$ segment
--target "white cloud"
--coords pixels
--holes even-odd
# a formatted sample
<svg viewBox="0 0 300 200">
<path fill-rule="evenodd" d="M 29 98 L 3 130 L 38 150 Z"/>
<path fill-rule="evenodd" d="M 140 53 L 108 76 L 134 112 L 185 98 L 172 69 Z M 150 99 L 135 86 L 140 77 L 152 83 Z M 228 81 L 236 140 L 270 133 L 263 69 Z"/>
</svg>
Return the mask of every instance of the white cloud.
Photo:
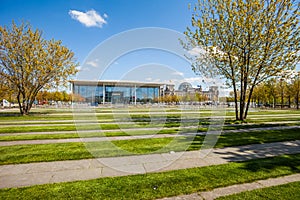
<svg viewBox="0 0 300 200">
<path fill-rule="evenodd" d="M 205 54 L 205 50 L 201 49 L 203 48 L 198 47 L 194 47 L 194 48 L 188 51 L 189 54 L 193 56 L 198 56 L 202 54 Z"/>
<path fill-rule="evenodd" d="M 90 68 L 84 67 L 80 67 L 79 71 L 82 71 L 80 72 L 85 71 L 89 72 L 90 70 Z"/>
<path fill-rule="evenodd" d="M 85 64 L 92 66 L 93 67 L 97 67 L 98 65 L 98 59 L 96 59 L 92 61 L 89 61 Z"/>
<path fill-rule="evenodd" d="M 103 16 L 104 18 L 108 18 L 108 16 L 105 12 Z"/>
<path fill-rule="evenodd" d="M 194 86 L 201 85 L 223 85 L 223 83 L 220 79 L 216 78 L 200 77 L 188 77 L 190 78 L 186 78 L 183 80 L 190 83 Z"/>
<path fill-rule="evenodd" d="M 199 77 L 188 77 L 190 78 L 186 78 L 181 82 L 186 82 L 190 83 L 194 86 L 196 86 L 202 84 L 203 79 Z"/>
<path fill-rule="evenodd" d="M 176 71 L 172 73 L 172 75 L 177 76 L 183 76 L 184 74 L 184 73 L 177 71 Z"/>
<path fill-rule="evenodd" d="M 97 27 L 101 28 L 103 24 L 107 24 L 107 21 L 103 18 L 108 18 L 107 14 L 104 14 L 104 17 L 103 17 L 100 15 L 94 10 L 90 10 L 86 12 L 83 12 L 75 10 L 70 10 L 69 13 L 70 16 L 74 19 L 78 21 L 87 27 Z"/>
</svg>

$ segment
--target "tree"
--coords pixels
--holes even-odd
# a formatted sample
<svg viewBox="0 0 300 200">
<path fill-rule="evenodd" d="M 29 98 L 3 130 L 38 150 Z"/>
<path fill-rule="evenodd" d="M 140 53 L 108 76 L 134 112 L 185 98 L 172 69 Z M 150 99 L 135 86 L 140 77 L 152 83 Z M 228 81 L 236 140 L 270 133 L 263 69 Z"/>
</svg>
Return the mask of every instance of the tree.
<svg viewBox="0 0 300 200">
<path fill-rule="evenodd" d="M 40 30 L 35 30 L 28 24 L 23 23 L 18 27 L 13 21 L 12 28 L 4 27 L 0 27 L 0 78 L 6 80 L 15 92 L 17 97 L 21 114 L 26 115 L 29 113 L 36 96 L 42 88 L 53 87 L 66 83 L 66 79 L 71 75 L 75 74 L 77 70 L 76 69 L 77 64 L 74 60 L 74 53 L 64 46 L 63 46 L 61 41 L 49 40 L 49 41 L 42 38 L 42 34 Z"/>
<path fill-rule="evenodd" d="M 272 78 L 266 81 L 268 82 L 265 83 L 268 93 L 269 99 L 269 103 L 272 104 L 273 108 L 275 108 L 277 101 L 278 87 L 276 83 L 277 83 L 275 78 Z"/>
<path fill-rule="evenodd" d="M 299 10 L 300 3 L 294 0 L 198 0 L 198 2 L 194 7 L 191 21 L 193 26 L 185 31 L 187 41 L 183 43 L 184 48 L 192 53 L 186 57 L 192 60 L 192 68 L 198 74 L 202 74 L 212 76 L 218 75 L 226 79 L 228 84 L 233 87 L 235 103 L 235 114 L 236 120 L 245 120 L 247 116 L 251 98 L 255 86 L 284 70 L 293 69 L 300 59 L 297 53 L 300 49 Z"/>
<path fill-rule="evenodd" d="M 5 80 L 2 78 L 0 78 L 0 102 L 3 99 L 9 99 L 9 98 L 13 92 L 12 91 Z"/>
<path fill-rule="evenodd" d="M 294 97 L 297 111 L 299 109 L 299 105 L 300 93 L 300 72 L 297 72 L 296 76 L 294 77 L 292 85 L 293 89 L 292 91 L 294 91 Z"/>
<path fill-rule="evenodd" d="M 269 103 L 268 93 L 268 89 L 265 83 L 262 83 L 258 85 L 254 88 L 251 98 L 253 100 L 251 101 L 256 103 L 258 107 L 262 106 L 264 104 Z"/>
</svg>

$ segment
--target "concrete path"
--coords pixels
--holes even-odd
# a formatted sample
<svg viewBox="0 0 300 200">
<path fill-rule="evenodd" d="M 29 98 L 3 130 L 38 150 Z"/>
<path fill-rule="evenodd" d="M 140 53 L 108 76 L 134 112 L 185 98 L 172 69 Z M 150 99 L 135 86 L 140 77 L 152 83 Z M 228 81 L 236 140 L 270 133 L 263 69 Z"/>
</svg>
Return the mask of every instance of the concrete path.
<svg viewBox="0 0 300 200">
<path fill-rule="evenodd" d="M 261 144 L 205 150 L 201 151 L 179 152 L 174 152 L 159 154 L 144 155 L 104 158 L 92 159 L 46 162 L 0 166 L 0 188 L 7 188 L 27 186 L 42 184 L 94 179 L 104 177 L 124 176 L 134 174 L 140 174 L 152 172 L 156 172 L 206 166 L 222 164 L 234 161 L 243 161 L 251 159 L 276 156 L 284 154 L 291 154 L 300 153 L 300 140 L 295 141 Z"/>
<path fill-rule="evenodd" d="M 269 179 L 256 181 L 251 183 L 239 184 L 221 188 L 217 188 L 211 191 L 205 192 L 195 193 L 187 195 L 183 195 L 174 197 L 171 197 L 160 199 L 163 200 L 212 200 L 220 197 L 239 193 L 247 191 L 269 187 L 281 185 L 289 183 L 296 182 L 300 181 L 300 174 L 298 173 L 299 174 L 294 174 L 276 178 L 271 178 Z"/>
<path fill-rule="evenodd" d="M 138 135 L 124 136 L 102 137 L 88 137 L 60 139 L 54 139 L 32 140 L 28 140 L 6 141 L 0 141 L 0 146 L 26 145 L 27 144 L 47 144 L 60 143 L 83 142 L 99 142 L 104 141 L 127 140 L 143 139 L 156 138 L 168 138 L 184 136 L 190 136 L 194 137 L 196 135 L 205 135 L 207 132 L 191 133 L 167 134 L 158 134 Z M 276 126 L 274 127 L 248 128 L 248 129 L 224 130 L 222 132 L 222 134 L 231 133 L 249 132 L 254 131 L 277 130 L 286 130 L 290 129 L 299 128 L 300 130 L 300 126 Z M 121 131 L 135 131 L 139 130 L 141 131 L 145 130 L 146 131 L 151 130 L 155 131 L 156 130 L 161 130 L 161 128 L 136 128 L 132 129 L 126 129 L 106 130 L 100 131 L 102 130 L 90 130 L 77 132 L 72 130 L 72 133 L 78 133 L 82 132 L 82 135 L 89 132 L 96 133 L 114 132 Z M 26 135 L 26 133 L 19 134 L 14 133 L 10 134 L 0 134 L 0 136 Z M 39 134 L 45 134 L 49 132 L 39 133 L 41 132 L 30 132 L 29 135 L 34 133 Z M 173 129 L 175 128 L 163 128 L 163 130 Z M 185 127 L 188 128 L 196 128 L 194 127 Z M 81 136 L 79 133 L 79 137 Z"/>
</svg>

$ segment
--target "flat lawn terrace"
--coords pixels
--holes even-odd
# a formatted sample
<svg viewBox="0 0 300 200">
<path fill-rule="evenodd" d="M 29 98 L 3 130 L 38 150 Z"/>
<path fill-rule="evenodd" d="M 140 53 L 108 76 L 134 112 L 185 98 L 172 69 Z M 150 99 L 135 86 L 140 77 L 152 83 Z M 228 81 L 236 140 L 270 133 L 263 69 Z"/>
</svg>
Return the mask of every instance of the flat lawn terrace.
<svg viewBox="0 0 300 200">
<path fill-rule="evenodd" d="M 202 198 L 201 193 L 228 186 L 248 183 L 300 173 L 300 110 L 250 110 L 246 123 L 241 124 L 234 121 L 234 110 L 227 108 L 204 108 L 184 106 L 161 107 L 157 106 L 121 107 L 112 108 L 41 109 L 33 109 L 29 116 L 19 116 L 16 110 L 0 110 L 0 199 L 63 199 L 70 198 L 101 199 L 157 199 L 187 195 L 193 195 Z M 287 193 L 299 193 L 299 185 L 297 177 L 293 183 L 286 184 L 253 191 L 246 193 L 239 193 L 234 196 L 224 196 L 224 198 L 250 198 L 253 194 L 257 199 L 278 198 L 284 199 Z M 277 195 L 267 195 L 274 190 Z"/>
</svg>

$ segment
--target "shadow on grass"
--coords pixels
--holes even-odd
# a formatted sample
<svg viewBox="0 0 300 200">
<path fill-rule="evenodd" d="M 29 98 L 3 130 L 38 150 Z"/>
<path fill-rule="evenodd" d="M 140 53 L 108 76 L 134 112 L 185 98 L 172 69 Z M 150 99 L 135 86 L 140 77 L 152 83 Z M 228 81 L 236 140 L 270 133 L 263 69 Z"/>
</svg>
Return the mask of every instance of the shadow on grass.
<svg viewBox="0 0 300 200">
<path fill-rule="evenodd" d="M 277 168 L 278 170 L 281 168 L 288 168 L 294 173 L 300 173 L 300 155 L 297 157 L 289 155 L 282 155 L 284 156 L 275 157 L 272 159 L 260 159 L 254 160 L 251 162 L 246 162 L 242 169 L 244 169 L 248 170 L 252 172 L 269 172 Z"/>
<path fill-rule="evenodd" d="M 1 114 L 0 112 L 0 117 L 22 117 L 25 116 L 19 113 L 21 112 L 2 112 Z M 30 113 L 26 116 L 36 116 L 49 114 L 51 112 L 36 112 L 32 113 Z"/>
<path fill-rule="evenodd" d="M 0 113 L 0 117 L 37 117 L 50 114 L 70 113 L 73 113 L 68 110 L 53 110 L 55 109 L 50 110 L 46 109 L 42 111 L 40 110 L 36 111 L 38 110 L 31 109 L 31 110 L 28 115 L 22 115 L 19 110 L 19 108 L 15 109 L 17 110 L 9 110 L 1 112 Z"/>
<path fill-rule="evenodd" d="M 300 153 L 300 141 L 291 141 L 289 142 L 283 142 L 260 144 L 256 144 L 245 146 L 241 146 L 233 147 L 234 151 L 231 149 L 233 148 L 216 150 L 215 153 L 219 155 L 224 159 L 231 161 L 235 161 L 235 162 L 269 157 L 280 156 L 275 158 L 272 161 L 263 159 L 252 162 L 245 167 L 251 171 L 259 171 L 263 170 L 267 171 L 272 169 L 279 165 L 290 167 L 296 172 L 300 172 L 300 168 L 293 168 L 293 166 L 300 166 L 300 156 L 298 156 L 298 159 L 291 159 L 291 154 L 295 154 Z"/>
<path fill-rule="evenodd" d="M 286 141 L 291 141 L 300 140 L 300 129 L 298 128 L 292 128 L 294 129 L 281 130 L 277 130 L 255 131 L 249 132 L 227 133 L 223 133 L 220 135 L 216 145 L 215 144 L 215 148 L 219 148 L 237 146 L 257 144 L 261 144 L 277 142 Z M 198 131 L 198 135 L 194 138 L 194 140 L 189 149 L 190 150 L 198 150 L 200 149 L 203 142 L 205 136 L 205 132 Z"/>
</svg>

